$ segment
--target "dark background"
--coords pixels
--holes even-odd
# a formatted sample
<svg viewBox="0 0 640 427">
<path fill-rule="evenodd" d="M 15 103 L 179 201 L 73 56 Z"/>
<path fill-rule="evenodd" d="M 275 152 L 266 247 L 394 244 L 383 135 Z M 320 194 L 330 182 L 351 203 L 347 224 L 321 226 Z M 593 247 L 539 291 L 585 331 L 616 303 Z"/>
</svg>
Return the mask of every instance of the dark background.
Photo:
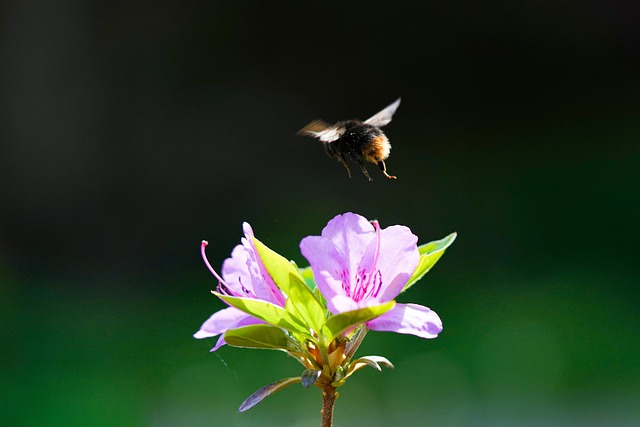
<svg viewBox="0 0 640 427">
<path fill-rule="evenodd" d="M 388 225 L 407 224 L 425 243 L 457 230 L 459 237 L 434 270 L 399 301 L 427 304 L 441 315 L 446 329 L 435 341 L 384 333 L 370 333 L 360 353 L 385 355 L 397 365 L 395 371 L 362 371 L 347 383 L 336 406 L 335 425 L 529 426 L 636 425 L 640 419 L 639 217 L 640 105 L 638 6 L 634 1 L 457 1 L 288 3 L 245 1 L 2 1 L 0 19 L 0 416 L 8 425 L 319 426 L 320 392 L 292 385 L 242 416 L 234 413 L 243 399 L 262 385 L 301 372 L 301 366 L 281 353 L 228 348 L 209 354 L 215 340 L 195 341 L 191 336 L 211 313 L 224 306 L 208 292 L 216 285 L 199 257 L 200 240 L 210 240 L 209 257 L 217 269 L 240 238 L 242 221 L 250 221 L 261 241 L 305 266 L 297 246 L 304 235 L 317 234 L 332 216 L 351 210 Z M 372 183 L 354 169 L 351 181 L 340 164 L 325 156 L 319 142 L 294 135 L 309 120 L 366 119 L 401 95 L 403 102 L 386 132 L 394 146 L 387 167 L 399 180 L 389 182 L 371 166 Z"/>
</svg>

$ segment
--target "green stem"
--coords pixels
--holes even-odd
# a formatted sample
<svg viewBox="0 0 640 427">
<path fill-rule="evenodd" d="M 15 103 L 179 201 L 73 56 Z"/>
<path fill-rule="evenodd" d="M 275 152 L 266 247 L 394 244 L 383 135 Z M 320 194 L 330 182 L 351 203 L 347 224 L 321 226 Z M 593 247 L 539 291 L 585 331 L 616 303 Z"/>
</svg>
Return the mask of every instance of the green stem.
<svg viewBox="0 0 640 427">
<path fill-rule="evenodd" d="M 338 396 L 336 388 L 328 384 L 324 386 L 322 391 L 323 397 L 322 420 L 322 427 L 332 427 L 333 423 L 333 410 L 335 402 Z"/>
</svg>

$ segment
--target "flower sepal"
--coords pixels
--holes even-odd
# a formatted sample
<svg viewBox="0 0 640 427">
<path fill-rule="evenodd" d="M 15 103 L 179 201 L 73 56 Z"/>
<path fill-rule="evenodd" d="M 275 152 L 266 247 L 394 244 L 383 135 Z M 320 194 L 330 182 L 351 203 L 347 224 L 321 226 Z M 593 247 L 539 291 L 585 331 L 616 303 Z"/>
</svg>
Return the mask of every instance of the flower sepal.
<svg viewBox="0 0 640 427">
<path fill-rule="evenodd" d="M 373 356 L 364 356 L 354 360 L 350 363 L 345 376 L 345 380 L 347 378 L 360 369 L 367 366 L 374 368 L 378 371 L 382 371 L 381 365 L 393 370 L 394 366 L 386 357 L 371 355 Z"/>
</svg>

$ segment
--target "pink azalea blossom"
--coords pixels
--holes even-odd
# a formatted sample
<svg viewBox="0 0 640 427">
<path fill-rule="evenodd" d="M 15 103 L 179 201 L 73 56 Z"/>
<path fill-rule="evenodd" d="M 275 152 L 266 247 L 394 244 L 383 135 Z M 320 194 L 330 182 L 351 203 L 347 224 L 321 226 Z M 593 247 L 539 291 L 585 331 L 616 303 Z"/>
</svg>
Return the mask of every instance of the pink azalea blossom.
<svg viewBox="0 0 640 427">
<path fill-rule="evenodd" d="M 206 265 L 218 281 L 217 293 L 246 298 L 259 299 L 283 307 L 285 303 L 285 298 L 267 272 L 258 254 L 253 241 L 253 231 L 248 223 L 243 223 L 243 230 L 246 236 L 241 239 L 241 244 L 234 248 L 230 257 L 225 260 L 222 266 L 222 277 L 212 268 L 205 255 L 206 240 L 202 242 L 201 249 L 202 256 Z M 213 314 L 200 328 L 193 336 L 199 339 L 221 335 L 211 352 L 216 350 L 225 344 L 224 333 L 228 330 L 264 322 L 234 307 L 228 307 Z"/>
<path fill-rule="evenodd" d="M 334 217 L 325 227 L 321 236 L 310 236 L 303 239 L 300 245 L 301 251 L 310 264 L 318 287 L 327 302 L 327 308 L 335 314 L 381 304 L 394 299 L 401 292 L 418 265 L 420 256 L 417 246 L 417 237 L 407 227 L 396 225 L 381 230 L 377 221 L 370 222 L 362 216 L 350 212 Z M 436 313 L 428 308 L 417 304 L 397 304 L 392 310 L 368 322 L 367 326 L 373 330 L 411 334 L 425 338 L 435 338 L 442 330 L 442 322 Z"/>
</svg>

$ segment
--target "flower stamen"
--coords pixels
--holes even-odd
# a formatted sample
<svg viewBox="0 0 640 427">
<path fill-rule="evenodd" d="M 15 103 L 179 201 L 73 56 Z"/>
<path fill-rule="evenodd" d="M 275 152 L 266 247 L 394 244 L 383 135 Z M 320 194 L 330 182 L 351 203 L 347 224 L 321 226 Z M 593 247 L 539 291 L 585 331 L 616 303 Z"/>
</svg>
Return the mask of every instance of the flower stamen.
<svg viewBox="0 0 640 427">
<path fill-rule="evenodd" d="M 219 283 L 217 289 L 221 290 L 222 289 L 220 285 L 221 285 L 228 291 L 230 288 L 228 284 L 223 280 L 213 268 L 209 262 L 207 258 L 205 253 L 205 249 L 208 244 L 207 240 L 203 240 L 201 244 L 201 255 L 207 267 L 214 276 L 215 276 Z"/>
<path fill-rule="evenodd" d="M 380 253 L 381 241 L 380 237 L 381 233 L 378 221 L 375 220 L 371 222 L 376 231 L 376 247 L 370 269 L 363 269 L 358 271 L 356 275 L 356 282 L 354 288 L 353 293 L 350 292 L 350 287 L 348 281 L 344 279 L 349 277 L 347 271 L 343 271 L 342 278 L 342 287 L 347 295 L 357 302 L 369 297 L 376 298 L 382 286 L 382 276 L 380 270 L 377 269 L 378 258 Z"/>
<path fill-rule="evenodd" d="M 238 277 L 238 282 L 240 283 L 241 287 L 242 290 L 245 295 L 250 298 L 257 299 L 257 296 L 250 290 L 246 287 L 244 285 L 242 282 L 242 277 Z"/>
<path fill-rule="evenodd" d="M 374 280 L 378 280 L 378 285 L 375 290 L 372 287 L 370 294 L 373 294 L 374 298 L 378 293 L 382 284 L 380 271 L 377 270 L 377 263 L 380 251 L 381 241 L 380 236 L 381 232 L 379 224 L 377 220 L 370 221 L 371 222 L 376 232 L 376 250 L 375 250 L 373 263 L 369 273 L 370 274 L 364 273 L 366 281 L 363 286 L 363 293 L 362 297 L 365 297 L 371 283 L 371 279 L 375 277 Z"/>
</svg>

